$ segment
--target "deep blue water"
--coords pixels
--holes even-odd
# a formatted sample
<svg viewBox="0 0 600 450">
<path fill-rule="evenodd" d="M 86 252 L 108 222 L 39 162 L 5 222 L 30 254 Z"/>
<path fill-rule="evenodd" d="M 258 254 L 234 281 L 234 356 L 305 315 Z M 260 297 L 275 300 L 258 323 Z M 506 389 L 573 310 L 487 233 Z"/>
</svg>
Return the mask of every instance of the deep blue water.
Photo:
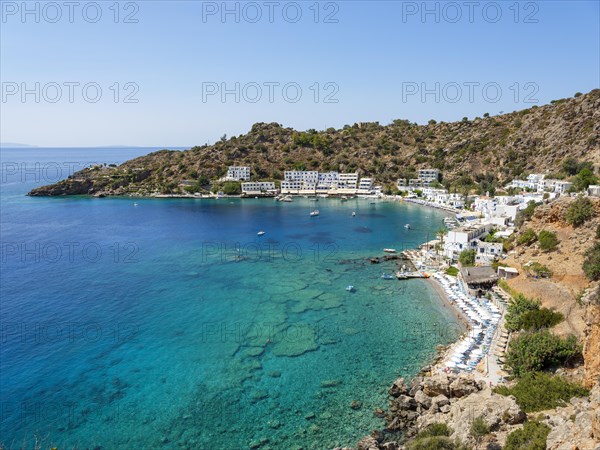
<svg viewBox="0 0 600 450">
<path fill-rule="evenodd" d="M 173 200 L 154 199 L 32 198 L 24 196 L 30 189 L 64 177 L 91 162 L 118 162 L 147 153 L 150 149 L 3 149 L 0 205 L 2 249 L 0 300 L 1 341 L 0 354 L 1 440 L 8 448 L 32 448 L 36 435 L 45 445 L 63 448 L 162 448 L 241 449 L 262 440 L 262 449 L 313 449 L 349 445 L 383 423 L 372 414 L 373 408 L 386 406 L 386 389 L 398 375 L 413 376 L 435 353 L 435 345 L 448 342 L 457 334 L 457 324 L 426 281 L 387 281 L 380 278 L 382 272 L 393 273 L 392 264 L 371 265 L 365 258 L 382 254 L 383 247 L 411 248 L 428 239 L 442 226 L 442 213 L 406 204 L 384 202 L 323 200 L 317 203 L 321 216 L 309 217 L 316 204 L 304 198 L 282 204 L 269 199 Z M 349 283 L 357 287 L 354 294 L 344 290 Z M 363 404 L 358 410 L 349 407 L 353 400 Z"/>
</svg>

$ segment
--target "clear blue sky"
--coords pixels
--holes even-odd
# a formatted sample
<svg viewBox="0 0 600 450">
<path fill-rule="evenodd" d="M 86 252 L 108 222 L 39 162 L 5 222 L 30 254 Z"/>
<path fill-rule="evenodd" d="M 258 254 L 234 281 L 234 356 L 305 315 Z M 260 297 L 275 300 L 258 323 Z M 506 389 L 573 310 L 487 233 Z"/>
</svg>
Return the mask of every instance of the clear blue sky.
<svg viewBox="0 0 600 450">
<path fill-rule="evenodd" d="M 524 103 L 526 96 L 540 104 L 600 87 L 600 17 L 598 1 L 558 1 L 518 2 L 476 2 L 471 12 L 465 2 L 427 2 L 427 8 L 440 12 L 422 17 L 423 2 L 363 1 L 319 2 L 319 15 L 315 24 L 315 2 L 275 2 L 272 24 L 269 19 L 270 7 L 264 2 L 239 2 L 239 23 L 234 14 L 221 18 L 222 2 L 162 1 L 121 2 L 117 24 L 112 1 L 100 1 L 102 17 L 94 24 L 95 9 L 89 5 L 84 19 L 83 2 L 74 9 L 71 24 L 69 7 L 58 1 L 63 16 L 54 24 L 57 11 L 40 1 L 39 24 L 34 13 L 22 17 L 21 2 L 2 2 L 0 74 L 2 81 L 1 141 L 47 146 L 98 146 L 119 144 L 145 146 L 189 146 L 215 141 L 225 133 L 229 136 L 246 133 L 254 122 L 278 122 L 298 129 L 338 127 L 360 121 L 389 122 L 398 118 L 424 123 L 431 118 L 448 121 L 527 108 L 536 103 Z M 203 86 L 220 89 L 222 83 L 233 90 L 240 83 L 240 103 L 230 93 L 223 102 L 219 94 L 203 97 Z M 281 90 L 286 83 L 296 83 L 303 90 L 299 102 L 286 101 Z M 83 96 L 82 85 L 95 82 L 103 91 L 100 100 L 93 104 L 94 87 L 88 87 L 88 101 Z M 423 87 L 434 91 L 439 82 L 439 102 L 433 95 L 407 94 Z M 40 83 L 38 104 L 33 93 L 21 98 L 22 86 L 35 91 L 35 82 Z M 274 90 L 273 102 L 269 102 L 268 82 L 281 83 Z M 255 104 L 249 101 L 257 95 L 253 83 L 261 84 L 262 96 Z M 324 96 L 335 91 L 336 103 L 324 103 Z M 51 104 L 57 93 L 54 82 L 61 86 L 62 98 Z M 473 87 L 473 102 L 468 99 L 470 81 L 480 85 Z M 118 103 L 114 101 L 115 82 L 120 84 Z M 72 104 L 66 82 L 74 82 Z M 319 84 L 320 98 L 315 102 L 315 82 Z M 258 5 L 263 16 L 253 24 Z M 138 23 L 123 23 L 127 13 Z M 124 103 L 127 93 L 139 103 Z M 299 4 L 302 18 L 293 22 Z M 324 23 L 327 15 L 338 23 Z M 236 2 L 228 2 L 229 9 L 236 9 Z M 287 99 L 296 95 L 291 86 Z M 27 5 L 35 10 L 36 2 Z"/>
</svg>

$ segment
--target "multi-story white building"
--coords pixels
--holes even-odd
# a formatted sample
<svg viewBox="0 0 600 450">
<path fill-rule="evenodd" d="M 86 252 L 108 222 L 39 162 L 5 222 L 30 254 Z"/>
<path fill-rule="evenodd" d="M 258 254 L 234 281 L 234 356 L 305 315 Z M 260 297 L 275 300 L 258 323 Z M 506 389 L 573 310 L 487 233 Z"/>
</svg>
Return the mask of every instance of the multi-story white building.
<svg viewBox="0 0 600 450">
<path fill-rule="evenodd" d="M 256 194 L 272 194 L 276 193 L 276 188 L 274 182 L 242 182 L 241 185 L 242 193 L 251 195 Z"/>
<path fill-rule="evenodd" d="M 424 183 L 428 186 L 435 181 L 439 182 L 441 179 L 441 174 L 440 170 L 436 169 L 418 169 L 418 178 Z"/>
<path fill-rule="evenodd" d="M 359 184 L 358 190 L 362 193 L 370 193 L 373 189 L 373 179 L 371 178 L 361 178 Z"/>
<path fill-rule="evenodd" d="M 338 187 L 341 189 L 357 189 L 358 183 L 358 173 L 340 173 L 338 180 Z"/>
<path fill-rule="evenodd" d="M 284 181 L 281 182 L 281 193 L 286 194 L 314 194 L 316 190 L 319 179 L 319 172 L 315 171 L 284 171 Z"/>
<path fill-rule="evenodd" d="M 479 243 L 481 238 L 485 237 L 493 227 L 492 224 L 486 223 L 475 223 L 477 224 L 467 225 L 448 231 L 447 235 L 444 239 L 444 253 L 448 258 L 457 259 L 459 254 L 464 250 L 477 249 Z"/>
<path fill-rule="evenodd" d="M 230 166 L 228 169 L 227 175 L 225 178 L 226 181 L 246 181 L 250 180 L 250 167 L 242 166 Z"/>
<path fill-rule="evenodd" d="M 473 210 L 482 213 L 483 217 L 489 222 L 498 225 L 505 225 L 509 222 L 513 222 L 519 209 L 519 206 L 513 197 L 504 197 L 500 196 L 492 198 L 484 197 L 476 197 L 473 203 Z M 506 199 L 512 199 L 509 201 Z"/>
<path fill-rule="evenodd" d="M 338 185 L 339 176 L 338 172 L 326 172 L 322 173 L 319 173 L 318 178 L 317 191 L 328 191 L 332 189 L 337 189 Z"/>
</svg>

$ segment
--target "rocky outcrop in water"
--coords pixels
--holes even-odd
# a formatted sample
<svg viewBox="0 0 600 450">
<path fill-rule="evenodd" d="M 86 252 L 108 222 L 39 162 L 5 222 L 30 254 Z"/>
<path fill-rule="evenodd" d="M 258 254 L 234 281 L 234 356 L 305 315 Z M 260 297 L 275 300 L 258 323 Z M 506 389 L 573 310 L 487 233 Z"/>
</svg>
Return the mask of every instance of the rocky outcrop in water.
<svg viewBox="0 0 600 450">
<path fill-rule="evenodd" d="M 382 431 L 376 431 L 360 440 L 357 445 L 358 450 L 392 450 L 404 448 L 402 442 L 414 436 L 421 430 L 434 423 L 445 423 L 453 432 L 450 438 L 471 446 L 477 445 L 469 432 L 474 418 L 482 418 L 494 433 L 488 439 L 487 444 L 503 445 L 507 435 L 524 421 L 526 416 L 517 404 L 514 397 L 495 394 L 483 381 L 478 381 L 470 374 L 453 375 L 436 374 L 428 377 L 415 377 L 408 386 L 403 378 L 397 379 L 389 389 L 390 401 L 389 412 L 385 414 L 386 428 Z"/>
</svg>

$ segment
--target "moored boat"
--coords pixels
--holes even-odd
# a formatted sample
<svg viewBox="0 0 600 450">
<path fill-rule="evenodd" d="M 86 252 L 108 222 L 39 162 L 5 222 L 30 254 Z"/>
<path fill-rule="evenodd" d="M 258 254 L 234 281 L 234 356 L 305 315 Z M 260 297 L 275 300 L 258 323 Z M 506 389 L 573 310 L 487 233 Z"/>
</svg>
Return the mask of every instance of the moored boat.
<svg viewBox="0 0 600 450">
<path fill-rule="evenodd" d="M 384 248 L 383 251 L 387 253 L 396 253 L 397 251 L 396 249 L 392 248 Z"/>
</svg>

